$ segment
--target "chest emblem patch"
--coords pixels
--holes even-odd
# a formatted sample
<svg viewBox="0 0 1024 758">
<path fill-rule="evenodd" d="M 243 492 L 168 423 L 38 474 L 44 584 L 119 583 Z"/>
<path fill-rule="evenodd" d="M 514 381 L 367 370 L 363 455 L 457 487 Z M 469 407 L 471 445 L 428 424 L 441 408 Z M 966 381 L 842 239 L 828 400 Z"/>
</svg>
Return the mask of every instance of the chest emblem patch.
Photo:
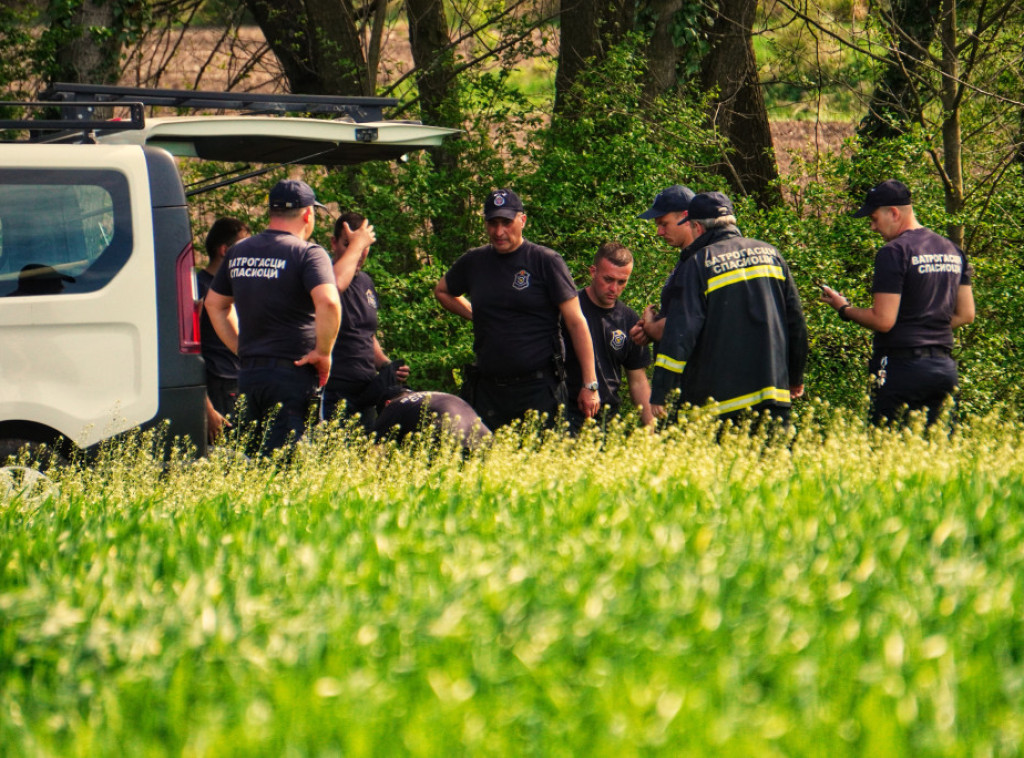
<svg viewBox="0 0 1024 758">
<path fill-rule="evenodd" d="M 619 350 L 625 345 L 627 337 L 626 333 L 622 330 L 616 329 L 611 334 L 610 344 L 613 350 Z"/>
<path fill-rule="evenodd" d="M 522 269 L 515 274 L 512 286 L 517 290 L 524 290 L 530 286 L 530 273 L 524 269 Z"/>
<path fill-rule="evenodd" d="M 367 289 L 365 294 L 367 303 L 374 309 L 378 309 L 378 303 L 373 291 L 371 289 Z"/>
</svg>

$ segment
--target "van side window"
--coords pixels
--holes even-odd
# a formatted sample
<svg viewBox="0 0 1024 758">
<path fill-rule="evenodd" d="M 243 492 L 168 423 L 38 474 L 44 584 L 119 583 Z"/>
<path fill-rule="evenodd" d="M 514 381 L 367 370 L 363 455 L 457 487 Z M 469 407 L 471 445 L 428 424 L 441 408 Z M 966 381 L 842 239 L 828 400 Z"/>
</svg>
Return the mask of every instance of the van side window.
<svg viewBox="0 0 1024 758">
<path fill-rule="evenodd" d="M 0 169 L 0 296 L 23 296 L 91 292 L 102 288 L 120 271 L 130 257 L 133 241 L 129 188 L 126 177 L 118 171 L 97 169 Z"/>
</svg>

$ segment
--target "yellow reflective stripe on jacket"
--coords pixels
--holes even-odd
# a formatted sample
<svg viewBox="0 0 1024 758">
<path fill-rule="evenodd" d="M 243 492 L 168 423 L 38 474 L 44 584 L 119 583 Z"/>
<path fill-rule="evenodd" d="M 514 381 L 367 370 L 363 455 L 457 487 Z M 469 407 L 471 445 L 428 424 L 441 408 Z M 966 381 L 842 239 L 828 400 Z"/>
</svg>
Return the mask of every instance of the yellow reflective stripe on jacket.
<svg viewBox="0 0 1024 758">
<path fill-rule="evenodd" d="M 682 373 L 685 367 L 686 363 L 685 361 L 677 361 L 664 354 L 659 354 L 655 362 L 655 368 L 659 367 L 674 373 Z"/>
<path fill-rule="evenodd" d="M 780 266 L 766 264 L 733 270 L 710 278 L 705 293 L 706 294 L 739 281 L 753 280 L 759 278 L 773 278 L 785 281 L 785 274 Z"/>
<path fill-rule="evenodd" d="M 792 400 L 788 389 L 767 387 L 758 391 L 741 396 L 732 399 L 714 403 L 710 406 L 715 414 L 723 414 L 751 407 L 760 403 L 771 400 L 788 403 Z"/>
</svg>

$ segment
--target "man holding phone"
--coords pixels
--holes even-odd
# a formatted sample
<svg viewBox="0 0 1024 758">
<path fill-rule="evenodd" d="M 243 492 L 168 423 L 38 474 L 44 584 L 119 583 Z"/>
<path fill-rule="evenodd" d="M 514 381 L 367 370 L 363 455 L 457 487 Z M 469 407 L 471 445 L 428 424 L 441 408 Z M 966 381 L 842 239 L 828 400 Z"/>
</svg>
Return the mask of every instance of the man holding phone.
<svg viewBox="0 0 1024 758">
<path fill-rule="evenodd" d="M 902 183 L 891 178 L 873 187 L 853 217 L 869 217 L 872 231 L 878 232 L 886 243 L 875 255 L 872 307 L 854 308 L 846 297 L 822 284 L 822 300 L 837 310 L 839 317 L 874 331 L 874 347 L 869 370 L 874 379 L 871 416 L 873 424 L 898 419 L 905 411 L 927 409 L 927 424 L 934 423 L 946 399 L 954 392 L 957 382 L 957 364 L 952 357 L 953 329 L 972 322 L 975 316 L 970 267 L 963 251 L 945 238 L 918 223 L 911 202 L 910 190 Z"/>
</svg>

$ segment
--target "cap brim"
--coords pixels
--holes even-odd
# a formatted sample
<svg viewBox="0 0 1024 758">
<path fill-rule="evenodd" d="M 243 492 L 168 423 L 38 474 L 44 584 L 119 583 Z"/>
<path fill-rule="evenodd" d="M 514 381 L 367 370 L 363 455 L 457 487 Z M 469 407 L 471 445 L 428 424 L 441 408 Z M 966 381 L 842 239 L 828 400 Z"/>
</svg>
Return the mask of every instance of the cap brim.
<svg viewBox="0 0 1024 758">
<path fill-rule="evenodd" d="M 650 208 L 636 217 L 640 219 L 652 220 L 664 214 L 664 213 L 657 211 L 654 206 Z"/>
<path fill-rule="evenodd" d="M 869 217 L 879 206 L 877 206 L 866 203 L 851 215 L 856 218 Z"/>
<path fill-rule="evenodd" d="M 485 220 L 490 220 L 496 218 L 502 218 L 511 220 L 516 218 L 520 211 L 508 208 L 500 208 L 491 211 L 485 214 L 484 215 Z"/>
<path fill-rule="evenodd" d="M 688 217 L 688 213 L 686 213 L 686 214 L 682 219 L 678 221 L 676 225 L 678 226 L 688 222 L 690 220 Z"/>
</svg>

